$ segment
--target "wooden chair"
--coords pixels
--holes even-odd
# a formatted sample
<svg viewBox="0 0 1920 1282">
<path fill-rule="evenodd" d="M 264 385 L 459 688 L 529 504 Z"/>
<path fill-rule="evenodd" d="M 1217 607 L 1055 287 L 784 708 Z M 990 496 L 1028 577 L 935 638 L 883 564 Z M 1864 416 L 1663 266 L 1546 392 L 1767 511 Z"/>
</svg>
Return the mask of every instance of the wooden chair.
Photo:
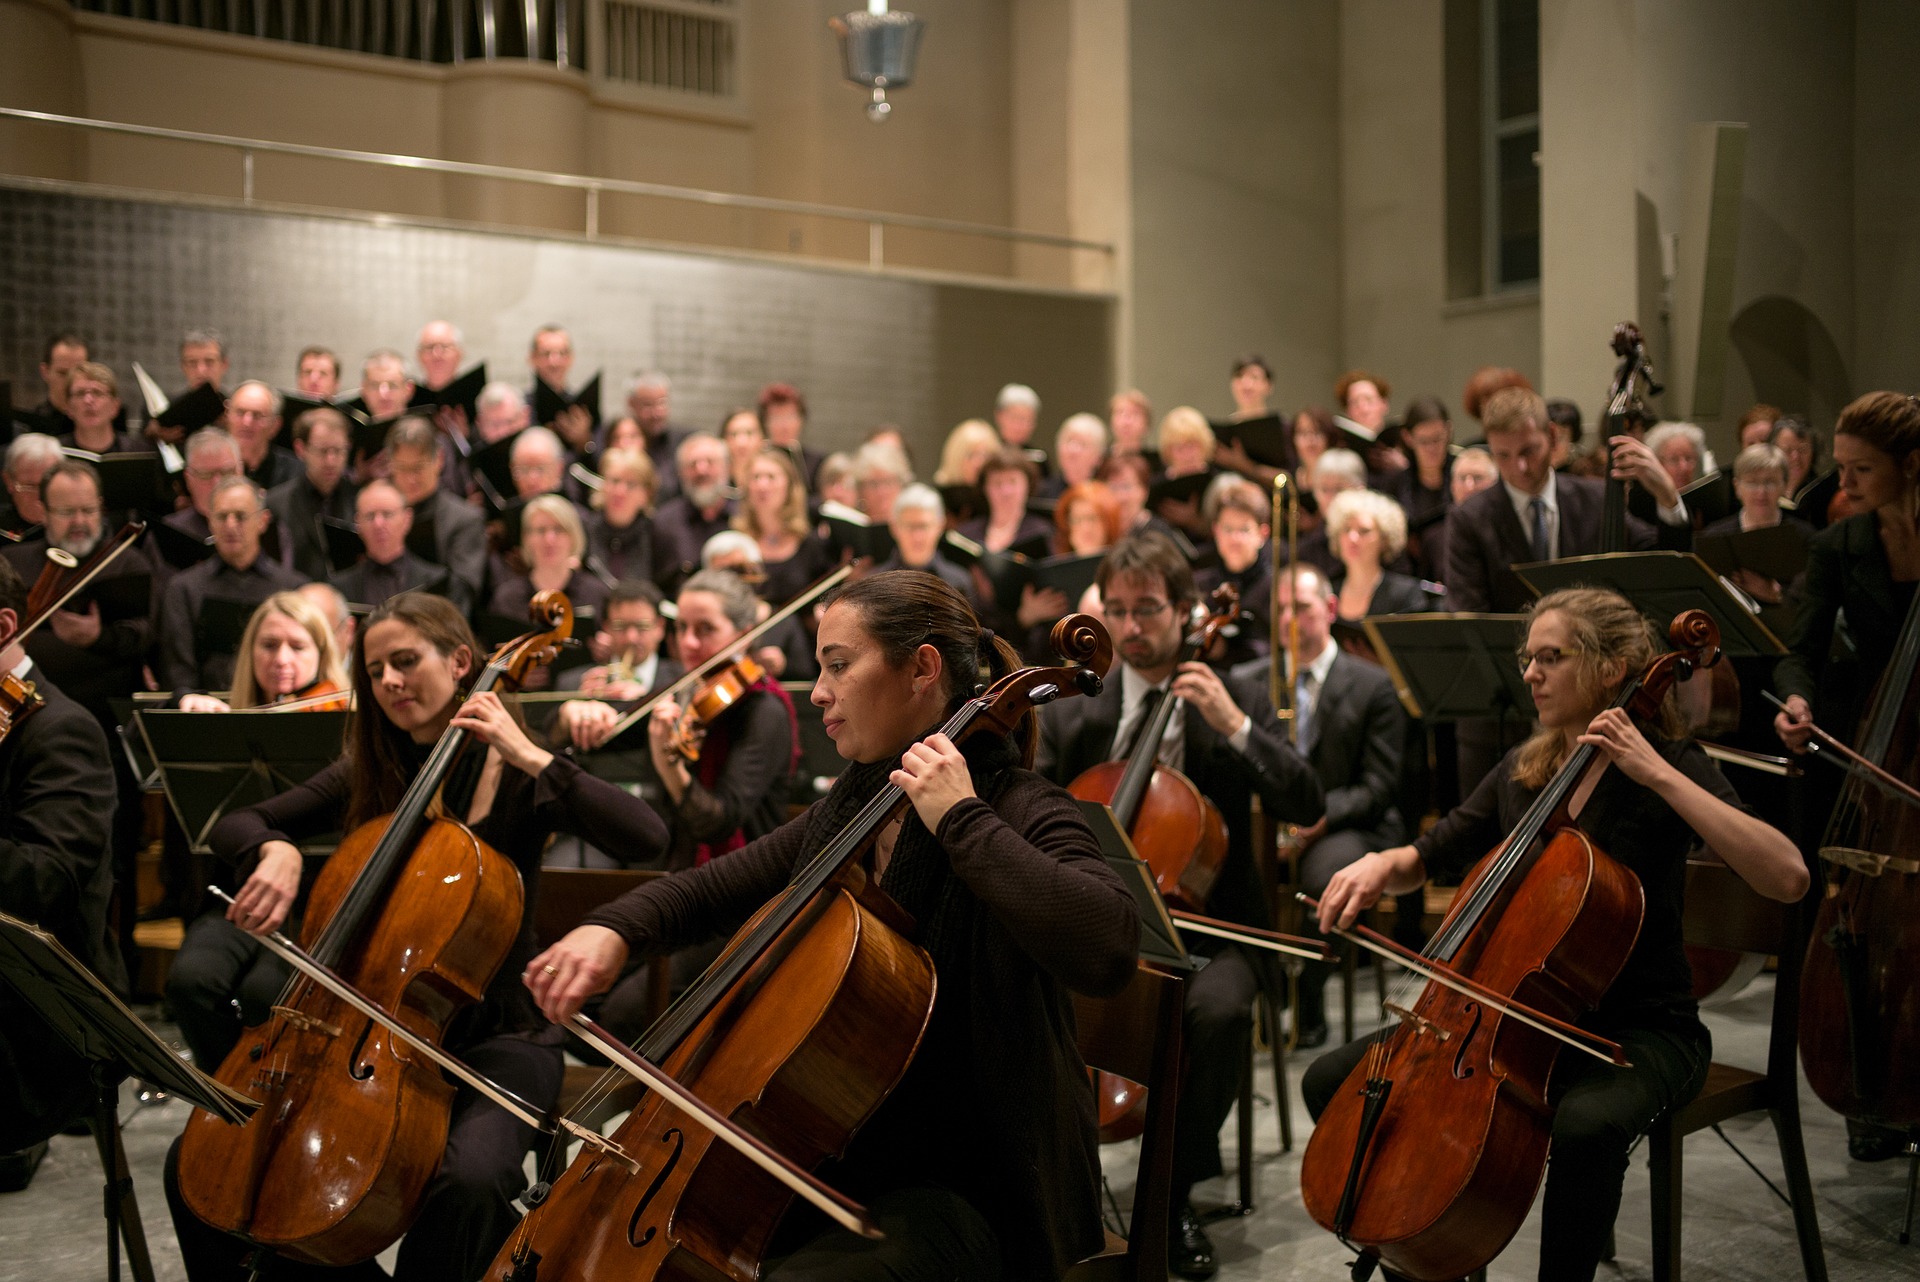
<svg viewBox="0 0 1920 1282">
<path fill-rule="evenodd" d="M 587 914 L 644 882 L 667 874 L 660 870 L 548 868 L 539 870 L 534 913 L 536 947 L 544 949 L 575 928 Z M 569 1114 L 605 1072 L 600 1066 L 567 1065 L 557 1109 Z M 670 967 L 664 957 L 648 963 L 652 1019 L 665 1009 L 669 999 Z M 596 1112 L 608 1117 L 623 1110 L 639 1093 L 638 1083 L 629 1083 L 610 1094 Z M 576 1119 L 589 1126 L 602 1118 Z"/>
<path fill-rule="evenodd" d="M 1108 1230 L 1104 1250 L 1070 1267 L 1062 1282 L 1164 1282 L 1168 1275 L 1168 1242 L 1175 1115 L 1179 1093 L 1185 978 L 1141 963 L 1126 989 L 1111 998 L 1074 997 L 1079 1049 L 1088 1066 L 1114 1073 L 1148 1086 L 1147 1117 L 1141 1143 L 1128 1235 L 1124 1238 Z"/>
<path fill-rule="evenodd" d="M 1827 1273 L 1802 1137 L 1798 1098 L 1797 1032 L 1800 977 L 1809 919 L 1801 905 L 1785 905 L 1763 898 L 1722 863 L 1690 863 L 1683 930 L 1688 944 L 1770 954 L 1778 958 L 1766 1071 L 1759 1073 L 1715 1062 L 1710 1065 L 1705 1086 L 1692 1102 L 1658 1119 L 1649 1132 L 1652 1215 L 1653 1275 L 1657 1282 L 1681 1278 L 1683 1137 L 1744 1113 L 1767 1110 L 1777 1135 L 1798 1238 L 1803 1269 L 1808 1282 L 1825 1282 Z"/>
</svg>

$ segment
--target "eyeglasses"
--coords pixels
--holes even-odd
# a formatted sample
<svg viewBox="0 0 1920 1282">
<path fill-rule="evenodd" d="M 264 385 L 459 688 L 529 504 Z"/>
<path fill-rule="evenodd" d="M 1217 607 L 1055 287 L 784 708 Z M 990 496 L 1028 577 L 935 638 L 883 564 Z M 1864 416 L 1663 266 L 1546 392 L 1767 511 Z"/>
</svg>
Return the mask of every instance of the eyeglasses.
<svg viewBox="0 0 1920 1282">
<path fill-rule="evenodd" d="M 661 621 L 658 617 L 640 621 L 608 622 L 604 629 L 611 635 L 638 635 L 653 631 L 661 625 Z"/>
<path fill-rule="evenodd" d="M 392 392 L 401 390 L 409 385 L 406 380 L 369 381 L 366 385 L 368 389 L 379 392 Z"/>
<path fill-rule="evenodd" d="M 1581 651 L 1577 648 L 1544 647 L 1533 651 L 1521 650 L 1516 652 L 1516 660 L 1520 673 L 1524 677 L 1530 667 L 1537 663 L 1543 673 L 1552 671 L 1569 657 Z"/>
<path fill-rule="evenodd" d="M 185 469 L 190 478 L 202 481 L 215 481 L 226 476 L 239 475 L 241 470 L 237 467 L 210 469 L 203 469 L 195 467 L 190 464 Z"/>
<path fill-rule="evenodd" d="M 95 387 L 84 387 L 82 388 L 69 390 L 68 395 L 70 400 L 108 400 L 113 398 L 113 394 L 103 388 Z"/>
<path fill-rule="evenodd" d="M 436 342 L 432 343 L 421 343 L 417 350 L 423 354 L 430 353 L 443 353 L 456 352 L 460 350 L 459 345 L 451 342 Z"/>
<path fill-rule="evenodd" d="M 1171 608 L 1170 603 L 1163 601 L 1142 602 L 1128 609 L 1107 604 L 1102 607 L 1104 614 L 1116 622 L 1123 622 L 1129 618 L 1143 625 L 1147 624 Z"/>
</svg>

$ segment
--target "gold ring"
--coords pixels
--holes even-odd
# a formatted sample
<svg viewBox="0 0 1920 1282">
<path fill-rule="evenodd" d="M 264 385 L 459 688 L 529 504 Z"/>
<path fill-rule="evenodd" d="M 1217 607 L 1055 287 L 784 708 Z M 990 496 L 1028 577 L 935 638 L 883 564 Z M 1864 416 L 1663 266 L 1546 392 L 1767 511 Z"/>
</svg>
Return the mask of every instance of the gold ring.
<svg viewBox="0 0 1920 1282">
<path fill-rule="evenodd" d="M 557 967 L 552 965 L 543 966 L 543 972 L 548 975 L 557 974 Z"/>
</svg>

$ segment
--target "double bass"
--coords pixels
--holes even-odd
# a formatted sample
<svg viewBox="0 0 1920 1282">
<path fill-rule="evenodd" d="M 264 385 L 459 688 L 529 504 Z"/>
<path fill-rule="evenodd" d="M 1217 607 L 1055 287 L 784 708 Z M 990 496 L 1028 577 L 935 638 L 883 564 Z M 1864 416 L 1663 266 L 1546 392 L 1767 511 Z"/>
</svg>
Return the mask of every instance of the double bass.
<svg viewBox="0 0 1920 1282">
<path fill-rule="evenodd" d="M 1920 929 L 1920 813 L 1910 797 L 1881 781 L 1888 775 L 1903 785 L 1920 782 L 1920 594 L 1916 594 L 1903 622 L 1894 653 L 1861 720 L 1854 757 L 1865 766 L 1849 772 L 1818 849 L 1825 879 L 1805 957 L 1800 996 L 1800 1054 L 1808 1082 L 1821 1101 L 1848 1118 L 1896 1129 L 1920 1126 Z"/>
<path fill-rule="evenodd" d="M 932 1013 L 933 959 L 896 929 L 903 912 L 864 877 L 860 860 L 909 802 L 899 786 L 888 784 L 731 939 L 718 959 L 645 1034 L 636 1050 L 712 1111 L 729 1118 L 804 1169 L 842 1150 L 905 1073 Z M 754 1277 L 792 1194 L 713 1140 L 657 1089 L 651 1089 L 598 1149 L 583 1151 L 536 1201 L 487 1271 L 493 1282 L 581 1282 Z M 979 733 L 1010 735 L 1035 705 L 1097 689 L 1113 655 L 1107 633 L 1091 616 L 1073 614 L 1054 626 L 1053 645 L 1067 666 L 1016 670 L 961 705 L 940 730 L 957 744 Z M 628 1062 L 616 1043 L 603 1048 L 624 1068 Z"/>
<path fill-rule="evenodd" d="M 262 1104 L 245 1125 L 235 1127 L 197 1109 L 189 1118 L 179 1148 L 179 1191 L 193 1215 L 215 1228 L 307 1262 L 337 1267 L 369 1260 L 411 1227 L 446 1149 L 454 1088 L 431 1058 L 307 975 L 295 975 L 265 1023 L 248 1031 L 218 1070 L 219 1081 Z M 480 999 L 521 930 L 524 891 L 518 869 L 461 823 L 438 812 L 439 790 L 469 742 L 465 730 L 446 731 L 393 814 L 371 820 L 350 833 L 328 860 L 310 894 L 301 940 L 307 952 L 366 1001 L 436 1044 L 458 1010 Z M 572 608 L 563 594 L 543 591 L 531 603 L 536 629 L 496 650 L 472 686 L 472 694 L 518 684 L 533 665 L 548 661 L 571 632 Z"/>
<path fill-rule="evenodd" d="M 1216 805 L 1183 774 L 1157 762 L 1158 749 L 1171 718 L 1183 709 L 1184 701 L 1162 693 L 1136 732 L 1134 745 L 1127 759 L 1094 765 L 1072 781 L 1067 790 L 1076 798 L 1107 803 L 1154 875 L 1157 891 L 1172 906 L 1195 913 L 1204 911 L 1212 887 L 1227 856 L 1228 836 L 1224 818 Z M 1208 616 L 1185 637 L 1175 666 L 1202 655 L 1225 628 L 1234 624 L 1240 615 L 1237 589 L 1226 583 L 1213 591 Z"/>
<path fill-rule="evenodd" d="M 1567 807 L 1598 750 L 1585 744 L 1578 746 L 1504 842 L 1473 868 L 1435 937 L 1417 954 L 1366 931 L 1358 943 L 1401 960 L 1428 982 L 1411 1008 L 1389 1007 L 1401 1023 L 1382 1032 L 1319 1118 L 1302 1159 L 1302 1201 L 1313 1218 L 1349 1245 L 1411 1279 L 1457 1279 L 1485 1265 L 1506 1246 L 1526 1218 L 1544 1171 L 1553 1120 L 1547 1085 L 1560 1048 L 1566 1044 L 1621 1064 L 1620 1049 L 1571 1023 L 1598 1003 L 1625 964 L 1639 933 L 1645 898 L 1641 883 L 1573 824 Z M 1675 618 L 1668 637 L 1675 648 L 1627 683 L 1614 704 L 1643 719 L 1654 715 L 1674 682 L 1718 661 L 1718 629 L 1703 611 L 1689 611 Z"/>
</svg>

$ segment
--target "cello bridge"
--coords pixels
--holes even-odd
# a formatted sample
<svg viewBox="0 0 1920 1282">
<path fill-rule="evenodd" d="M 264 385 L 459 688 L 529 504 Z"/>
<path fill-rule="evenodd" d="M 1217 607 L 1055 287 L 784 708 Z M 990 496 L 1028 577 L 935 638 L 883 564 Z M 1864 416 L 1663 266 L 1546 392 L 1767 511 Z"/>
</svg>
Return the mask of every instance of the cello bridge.
<svg viewBox="0 0 1920 1282">
<path fill-rule="evenodd" d="M 285 1022 L 304 1031 L 318 1031 L 330 1037 L 339 1037 L 343 1031 L 339 1027 L 314 1018 L 294 1008 L 286 1006 L 275 1006 L 271 1010 Z"/>
<path fill-rule="evenodd" d="M 586 1145 L 626 1168 L 629 1174 L 639 1174 L 640 1164 L 628 1155 L 622 1146 L 595 1131 L 566 1118 L 560 1118 L 559 1125 Z"/>
<path fill-rule="evenodd" d="M 1385 1013 L 1399 1018 L 1404 1022 L 1411 1025 L 1417 1035 L 1433 1035 L 1437 1041 L 1443 1042 L 1450 1039 L 1451 1033 L 1407 1008 L 1396 1003 L 1388 1002 L 1384 1006 Z"/>
<path fill-rule="evenodd" d="M 1920 860 L 1898 857 L 1850 847 L 1829 846 L 1819 849 L 1819 856 L 1822 861 L 1870 876 L 1876 877 L 1888 872 L 1908 874 L 1920 873 Z"/>
</svg>

